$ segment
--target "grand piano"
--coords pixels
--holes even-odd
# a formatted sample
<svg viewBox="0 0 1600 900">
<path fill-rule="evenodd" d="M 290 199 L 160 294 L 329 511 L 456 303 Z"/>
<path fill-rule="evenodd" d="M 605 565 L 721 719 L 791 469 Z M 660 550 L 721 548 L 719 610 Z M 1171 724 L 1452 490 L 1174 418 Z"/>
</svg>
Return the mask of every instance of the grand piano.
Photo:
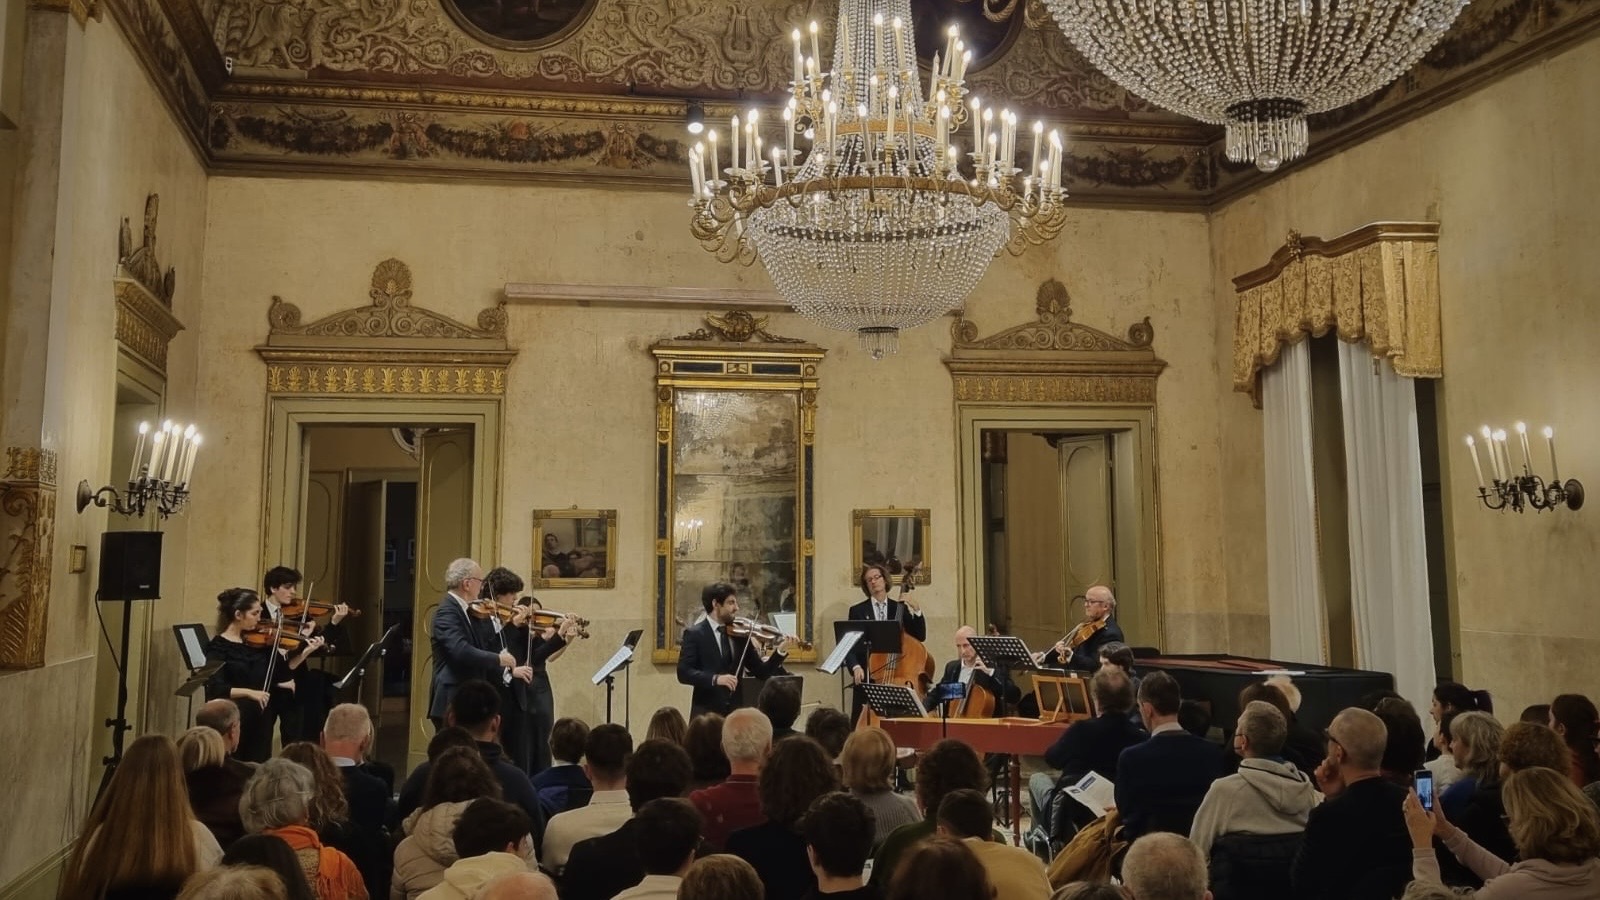
<svg viewBox="0 0 1600 900">
<path fill-rule="evenodd" d="M 1136 670 L 1141 673 L 1156 670 L 1165 671 L 1177 680 L 1184 698 L 1197 700 L 1209 706 L 1214 726 L 1231 735 L 1240 712 L 1237 696 L 1244 687 L 1274 674 L 1288 674 L 1303 697 L 1296 716 L 1301 724 L 1315 731 L 1325 728 L 1339 711 L 1355 704 L 1363 696 L 1375 691 L 1395 689 L 1393 675 L 1386 673 L 1219 654 L 1177 654 L 1147 655 L 1136 653 Z"/>
</svg>

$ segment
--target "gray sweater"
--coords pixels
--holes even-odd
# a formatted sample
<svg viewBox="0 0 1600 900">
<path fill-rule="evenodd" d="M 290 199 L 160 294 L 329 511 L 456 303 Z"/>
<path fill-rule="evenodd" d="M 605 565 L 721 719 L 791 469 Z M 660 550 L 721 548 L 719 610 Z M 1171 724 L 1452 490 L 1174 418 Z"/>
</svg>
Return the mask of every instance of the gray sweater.
<svg viewBox="0 0 1600 900">
<path fill-rule="evenodd" d="M 1240 833 L 1260 835 L 1280 835 L 1304 831 L 1310 812 L 1322 800 L 1309 778 L 1291 763 L 1271 759 L 1254 758 L 1242 760 L 1238 773 L 1213 781 L 1195 816 L 1189 837 L 1205 857 L 1209 857 L 1212 843 L 1223 834 Z"/>
<path fill-rule="evenodd" d="M 1543 859 L 1535 859 L 1509 864 L 1475 843 L 1460 830 L 1444 841 L 1447 848 L 1465 865 L 1486 883 L 1472 896 L 1481 900 L 1592 900 L 1600 895 L 1600 859 L 1592 859 L 1579 864 L 1559 864 Z M 1431 849 L 1414 849 L 1413 874 L 1415 879 L 1434 883 L 1442 883 L 1436 855 Z"/>
</svg>

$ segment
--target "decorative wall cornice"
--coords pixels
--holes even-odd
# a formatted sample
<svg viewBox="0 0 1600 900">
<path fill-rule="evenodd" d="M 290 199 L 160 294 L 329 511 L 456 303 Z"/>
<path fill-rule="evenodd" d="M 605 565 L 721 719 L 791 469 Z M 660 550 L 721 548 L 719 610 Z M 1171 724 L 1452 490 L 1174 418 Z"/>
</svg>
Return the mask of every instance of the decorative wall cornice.
<svg viewBox="0 0 1600 900">
<path fill-rule="evenodd" d="M 0 481 L 0 669 L 35 668 L 43 666 L 50 590 L 55 518 L 56 453 L 52 450 L 33 447 L 7 447 L 5 476 Z"/>
</svg>

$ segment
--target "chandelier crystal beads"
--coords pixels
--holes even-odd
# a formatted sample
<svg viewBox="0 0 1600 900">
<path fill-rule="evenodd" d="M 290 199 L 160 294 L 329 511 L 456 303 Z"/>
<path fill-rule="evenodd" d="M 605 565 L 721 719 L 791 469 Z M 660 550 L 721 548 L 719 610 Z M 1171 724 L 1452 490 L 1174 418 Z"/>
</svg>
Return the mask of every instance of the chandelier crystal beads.
<svg viewBox="0 0 1600 900">
<path fill-rule="evenodd" d="M 725 142 L 713 127 L 690 151 L 692 234 L 725 263 L 762 261 L 781 295 L 796 311 L 830 327 L 856 332 L 874 359 L 895 351 L 899 330 L 923 324 L 961 305 L 1002 248 L 1016 254 L 1056 236 L 1065 224 L 1065 191 L 1060 184 L 1063 147 L 1059 133 L 1034 123 L 1026 169 L 1018 168 L 1017 117 L 967 96 L 964 77 L 972 56 L 952 25 L 944 47 L 934 58 L 925 93 L 918 70 L 909 0 L 841 0 L 832 65 L 822 72 L 816 22 L 793 32 L 793 95 L 777 118 L 782 143 L 765 144 L 766 120 L 755 109 L 733 119 Z M 956 136 L 966 127 L 967 153 Z M 963 176 L 962 161 L 970 162 L 972 177 Z"/>
<path fill-rule="evenodd" d="M 1066 36 L 1102 73 L 1132 92 L 1166 109 L 1226 128 L 1226 153 L 1233 162 L 1252 162 L 1265 173 L 1305 154 L 1308 144 L 1307 116 L 1343 106 L 1384 87 L 1405 72 L 1443 36 L 1466 4 L 1466 0 L 1044 0 Z"/>
</svg>

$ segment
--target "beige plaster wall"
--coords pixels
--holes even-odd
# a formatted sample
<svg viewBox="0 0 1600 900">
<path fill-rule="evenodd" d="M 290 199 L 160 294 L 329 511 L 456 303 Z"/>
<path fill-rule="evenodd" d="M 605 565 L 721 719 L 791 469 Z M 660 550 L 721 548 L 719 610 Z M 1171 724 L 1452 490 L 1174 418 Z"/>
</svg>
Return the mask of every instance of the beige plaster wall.
<svg viewBox="0 0 1600 900">
<path fill-rule="evenodd" d="M 1374 220 L 1435 219 L 1441 223 L 1439 255 L 1445 373 L 1440 392 L 1447 530 L 1453 545 L 1453 592 L 1462 620 L 1460 674 L 1469 685 L 1493 691 L 1504 719 L 1561 691 L 1593 692 L 1600 681 L 1600 618 L 1593 613 L 1600 529 L 1594 508 L 1539 514 L 1492 513 L 1481 508 L 1462 437 L 1486 421 L 1508 428 L 1516 420 L 1555 426 L 1563 476 L 1595 483 L 1600 434 L 1591 399 L 1600 388 L 1600 362 L 1593 345 L 1600 326 L 1600 257 L 1587 246 L 1600 227 L 1600 176 L 1588 159 L 1600 136 L 1600 118 L 1592 114 L 1594 85 L 1600 84 L 1600 40 L 1590 40 L 1391 132 L 1283 179 L 1213 214 L 1211 231 L 1219 316 L 1216 346 L 1225 359 L 1231 345 L 1233 295 L 1229 278 L 1262 264 L 1290 228 L 1328 238 Z M 1230 610 L 1236 650 L 1266 648 L 1260 423 L 1245 395 L 1227 395 L 1227 369 L 1218 373 L 1227 460 L 1222 479 L 1228 505 Z"/>
<path fill-rule="evenodd" d="M 42 440 L 58 451 L 58 484 L 46 664 L 41 670 L 0 673 L 0 713 L 12 726 L 0 730 L 0 790 L 19 814 L 0 827 L 0 890 L 51 857 L 72 839 L 99 783 L 102 748 L 110 743 L 93 707 L 97 657 L 105 652 L 93 603 L 101 530 L 139 527 L 95 508 L 79 516 L 73 506 L 75 487 L 84 478 L 97 487 L 111 480 L 112 423 L 115 401 L 114 276 L 119 220 L 131 217 L 137 242 L 147 192 L 160 193 L 159 256 L 178 271 L 175 314 L 192 328 L 198 319 L 206 185 L 204 173 L 120 34 L 109 21 L 81 29 L 59 12 L 69 31 L 66 92 L 69 115 L 62 128 L 61 227 L 56 230 L 54 253 L 67 264 L 55 267 L 49 334 L 7 336 L 16 341 L 48 342 L 46 367 L 4 387 L 8 396 L 43 396 L 46 411 Z M 170 598 L 143 607 L 158 638 L 172 618 L 184 563 L 182 519 L 169 523 L 163 580 Z M 186 413 L 191 408 L 195 333 L 189 330 L 175 340 L 169 365 L 168 410 Z M 180 676 L 174 648 L 150 657 L 150 691 L 168 697 Z M 130 670 L 130 718 L 140 728 L 162 727 L 144 715 L 145 659 L 136 657 Z M 68 554 L 74 543 L 89 547 L 89 567 L 83 574 L 67 574 Z"/>
<path fill-rule="evenodd" d="M 210 534 L 216 552 L 193 560 L 186 574 L 189 594 L 204 598 L 218 584 L 255 577 L 264 421 L 263 366 L 250 349 L 264 339 L 271 294 L 300 305 L 306 321 L 365 303 L 374 264 L 393 255 L 410 264 L 415 281 L 413 302 L 469 322 L 512 281 L 770 289 L 763 271 L 718 265 L 686 234 L 684 198 L 678 194 L 521 187 L 214 178 L 210 187 L 200 396 L 229 449 L 200 463 L 199 473 L 228 489 L 196 500 L 189 524 Z M 586 681 L 627 628 L 651 626 L 653 596 L 650 582 L 654 406 L 650 342 L 694 330 L 702 315 L 689 311 L 514 304 L 510 309 L 510 342 L 521 351 L 510 371 L 505 428 L 501 559 L 492 560 L 526 573 L 531 559 L 531 508 L 590 507 L 619 509 L 619 576 L 616 590 L 543 590 L 546 604 L 596 620 L 595 638 L 565 655 L 555 679 L 558 712 L 599 720 L 604 695 Z M 1223 571 L 1214 512 L 1217 468 L 1215 306 L 1211 301 L 1205 223 L 1202 215 L 1082 211 L 1054 246 L 997 262 L 971 301 L 970 315 L 986 334 L 1033 318 L 1035 287 L 1053 274 L 1070 288 L 1077 319 L 1117 334 L 1148 314 L 1156 327 L 1156 348 L 1173 366 L 1161 380 L 1161 470 L 1169 639 L 1182 649 L 1221 647 Z M 917 592 L 930 614 L 930 644 L 940 660 L 952 655 L 949 634 L 958 623 L 954 417 L 949 376 L 941 361 L 950 341 L 943 322 L 905 334 L 898 357 L 875 363 L 858 349 L 853 336 L 825 331 L 792 314 L 776 314 L 770 328 L 826 346 L 817 428 L 817 577 L 813 617 L 822 632 L 859 596 L 849 573 L 849 513 L 854 507 L 930 507 L 935 583 Z M 645 664 L 633 671 L 633 721 L 638 725 L 659 704 L 687 705 L 688 689 L 677 684 L 670 668 Z M 835 680 L 809 678 L 807 700 L 839 701 Z"/>
</svg>

